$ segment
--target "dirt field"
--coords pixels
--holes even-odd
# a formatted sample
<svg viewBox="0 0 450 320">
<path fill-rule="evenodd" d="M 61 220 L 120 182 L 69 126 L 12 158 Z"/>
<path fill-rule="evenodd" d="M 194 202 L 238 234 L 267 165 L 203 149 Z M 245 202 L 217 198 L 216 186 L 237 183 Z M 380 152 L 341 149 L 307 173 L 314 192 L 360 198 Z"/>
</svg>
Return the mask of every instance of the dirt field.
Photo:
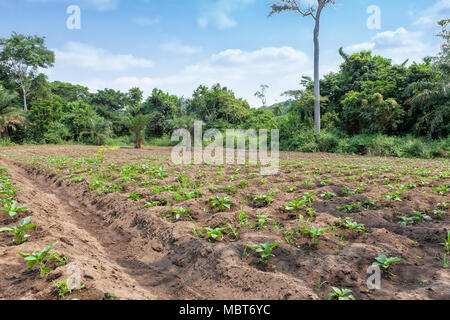
<svg viewBox="0 0 450 320">
<path fill-rule="evenodd" d="M 0 228 L 17 225 L 21 219 L 30 216 L 37 227 L 30 229 L 27 241 L 20 245 L 13 242 L 14 236 L 7 231 L 0 234 L 0 299 L 295 299 L 326 299 L 333 287 L 351 290 L 355 299 L 450 299 L 450 280 L 445 243 L 450 226 L 449 209 L 450 161 L 360 157 L 320 154 L 282 153 L 280 174 L 261 177 L 259 167 L 240 165 L 222 167 L 203 165 L 175 166 L 170 162 L 170 148 L 160 148 L 101 150 L 95 147 L 73 146 L 27 147 L 0 148 L 0 164 L 16 192 L 0 194 L 4 205 L 7 197 L 28 209 L 13 218 L 0 211 Z M 51 271 L 41 278 L 38 265 L 29 270 L 23 257 L 18 254 L 39 251 L 57 241 L 53 251 L 67 259 L 61 263 L 54 259 L 47 265 Z M 383 271 L 380 291 L 367 288 L 367 270 L 380 254 L 402 259 Z M 73 276 L 74 270 L 79 270 L 83 288 L 59 297 L 60 291 L 54 283 Z M 277 244 L 268 260 L 262 259 L 251 245 Z M 314 238 L 308 233 L 313 227 L 322 231 Z"/>
</svg>

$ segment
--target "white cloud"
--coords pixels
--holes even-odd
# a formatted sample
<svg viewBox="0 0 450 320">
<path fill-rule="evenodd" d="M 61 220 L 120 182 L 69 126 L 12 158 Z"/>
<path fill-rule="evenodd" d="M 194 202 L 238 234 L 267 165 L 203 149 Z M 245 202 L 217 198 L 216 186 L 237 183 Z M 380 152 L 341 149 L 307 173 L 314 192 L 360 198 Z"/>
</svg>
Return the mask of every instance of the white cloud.
<svg viewBox="0 0 450 320">
<path fill-rule="evenodd" d="M 172 41 L 174 42 L 169 42 L 165 43 L 160 46 L 162 50 L 168 52 L 176 54 L 180 54 L 189 55 L 200 53 L 203 49 L 200 47 L 194 46 L 184 45 L 176 41 Z"/>
<path fill-rule="evenodd" d="M 120 2 L 120 0 L 79 0 L 77 4 L 83 7 L 84 6 L 91 7 L 99 11 L 108 11 L 115 10 L 118 6 Z M 74 4 L 74 0 L 27 0 L 28 2 L 35 3 L 57 3 L 57 2 L 61 3 Z"/>
<path fill-rule="evenodd" d="M 153 62 L 147 59 L 134 57 L 132 54 L 114 54 L 102 49 L 90 45 L 77 42 L 69 42 L 61 49 L 54 49 L 56 60 L 56 68 L 79 68 L 97 71 L 111 71 L 115 72 L 126 71 L 130 69 L 143 68 L 149 68 L 153 67 Z"/>
<path fill-rule="evenodd" d="M 345 48 L 346 51 L 351 53 L 363 50 L 371 50 L 376 54 L 392 59 L 394 63 L 402 63 L 406 60 L 421 62 L 422 59 L 428 56 L 433 56 L 438 52 L 439 48 L 438 46 L 427 42 L 422 32 L 411 32 L 402 27 L 401 27 L 394 31 L 387 31 L 381 32 L 372 37 L 371 41 L 352 45 Z"/>
<path fill-rule="evenodd" d="M 438 21 L 442 19 L 450 17 L 450 0 L 439 0 L 431 7 L 427 9 L 419 15 L 418 19 L 414 23 L 414 25 L 423 26 L 435 26 Z"/>
<path fill-rule="evenodd" d="M 250 5 L 256 2 L 256 0 L 216 0 L 203 6 L 200 11 L 202 11 L 197 19 L 197 23 L 200 28 L 206 28 L 211 25 L 213 25 L 221 30 L 230 29 L 236 27 L 238 23 L 231 16 L 236 10 L 240 9 L 245 6 Z"/>
<path fill-rule="evenodd" d="M 254 95 L 260 84 L 268 84 L 270 87 L 268 91 L 268 102 L 273 104 L 277 100 L 285 100 L 279 95 L 286 90 L 298 88 L 301 75 L 312 75 L 313 71 L 312 63 L 306 54 L 290 47 L 269 47 L 251 51 L 246 51 L 235 49 L 225 50 L 188 66 L 173 74 L 166 76 L 150 76 L 146 77 L 128 76 L 99 78 L 94 72 L 90 80 L 84 75 L 78 83 L 87 86 L 93 91 L 109 87 L 117 90 L 126 91 L 132 87 L 140 87 L 146 94 L 150 94 L 155 87 L 178 95 L 191 96 L 193 91 L 201 84 L 210 86 L 216 83 L 226 86 L 235 91 L 237 96 L 245 98 L 253 106 L 258 106 L 262 103 Z M 328 72 L 327 68 L 323 66 L 322 70 Z M 58 76 L 54 74 L 51 78 Z"/>
</svg>

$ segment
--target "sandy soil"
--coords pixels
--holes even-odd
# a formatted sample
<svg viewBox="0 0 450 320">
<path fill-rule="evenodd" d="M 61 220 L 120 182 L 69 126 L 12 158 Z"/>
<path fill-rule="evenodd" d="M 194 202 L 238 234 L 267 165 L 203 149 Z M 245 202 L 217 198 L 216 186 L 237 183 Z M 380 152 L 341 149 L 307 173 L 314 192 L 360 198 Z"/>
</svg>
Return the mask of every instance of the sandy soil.
<svg viewBox="0 0 450 320">
<path fill-rule="evenodd" d="M 65 297 L 87 299 L 122 299 L 325 299 L 332 287 L 350 288 L 356 299 L 450 299 L 450 271 L 443 267 L 445 248 L 441 245 L 450 229 L 448 210 L 437 205 L 450 201 L 448 193 L 439 194 L 435 189 L 450 184 L 449 160 L 422 160 L 362 157 L 319 154 L 283 153 L 280 174 L 266 177 L 260 176 L 257 167 L 238 165 L 221 168 L 203 165 L 175 166 L 169 161 L 170 149 L 158 148 L 108 150 L 99 155 L 98 148 L 79 146 L 58 146 L 0 148 L 0 167 L 4 167 L 18 192 L 13 198 L 30 210 L 19 217 L 31 216 L 38 227 L 29 232 L 31 236 L 25 244 L 15 245 L 10 234 L 0 233 L 0 293 L 0 299 L 58 299 L 58 291 L 51 281 L 59 281 L 69 277 L 74 267 L 80 270 L 84 288 Z M 68 258 L 69 263 L 64 266 L 51 266 L 55 269 L 42 279 L 37 268 L 28 271 L 24 261 L 17 252 L 30 252 L 39 250 L 56 241 L 55 251 Z M 382 276 L 382 289 L 369 291 L 366 284 L 367 269 L 381 253 L 403 259 Z M 307 192 L 314 192 L 312 208 L 316 214 L 310 217 L 304 207 L 297 213 L 285 210 L 286 203 L 299 199 Z M 246 245 L 279 242 L 268 265 L 262 264 L 254 250 Z M 314 246 L 310 238 L 300 232 L 288 239 L 286 234 L 306 225 L 329 229 Z M 397 216 L 405 216 L 414 211 L 428 212 L 434 220 L 401 227 Z M 230 226 L 237 230 L 237 236 L 226 230 L 220 241 L 208 241 L 204 227 L 216 228 Z M 366 232 L 352 234 L 339 224 L 339 218 L 350 217 L 367 228 Z M 208 199 L 219 195 L 232 197 L 232 207 L 221 212 L 210 205 Z M 384 199 L 390 188 L 409 184 L 401 196 L 401 202 Z M 377 200 L 375 205 L 357 206 L 347 214 L 336 208 L 370 200 Z M 191 199 L 177 199 L 175 192 L 202 190 L 201 194 Z M 0 228 L 18 224 L 2 214 L 0 218 Z M 267 215 L 269 219 L 263 228 L 257 229 L 258 215 Z M 254 199 L 254 195 L 269 195 L 273 202 L 266 204 Z M 121 187 L 99 193 L 98 180 L 104 185 Z M 173 208 L 189 209 L 188 214 L 176 218 Z M 248 224 L 240 224 L 239 216 L 242 211 L 246 213 Z M 336 194 L 332 199 L 325 200 L 319 196 L 327 192 Z M 159 178 L 155 173 L 162 165 L 164 173 Z M 158 205 L 148 208 L 144 205 L 157 201 Z M 438 210 L 444 212 L 437 216 L 429 212 Z M 90 163 L 78 159 L 98 159 Z M 173 186 L 165 190 L 157 189 L 163 186 Z M 131 200 L 129 194 L 138 195 Z"/>
</svg>

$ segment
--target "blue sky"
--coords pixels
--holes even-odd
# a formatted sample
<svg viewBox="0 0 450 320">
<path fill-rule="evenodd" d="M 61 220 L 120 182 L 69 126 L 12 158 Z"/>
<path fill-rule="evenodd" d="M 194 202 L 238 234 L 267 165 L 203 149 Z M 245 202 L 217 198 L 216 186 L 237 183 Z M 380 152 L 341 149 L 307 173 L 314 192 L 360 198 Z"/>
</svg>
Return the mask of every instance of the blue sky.
<svg viewBox="0 0 450 320">
<path fill-rule="evenodd" d="M 301 75 L 312 75 L 313 49 L 312 37 L 313 19 L 287 13 L 267 19 L 269 0 L 29 0 L 0 0 L 0 37 L 7 37 L 14 31 L 26 34 L 35 34 L 47 37 L 47 46 L 56 52 L 56 66 L 47 72 L 50 80 L 58 80 L 86 85 L 93 91 L 107 87 L 125 91 L 134 86 L 140 87 L 148 96 L 154 87 L 179 95 L 190 96 L 195 88 L 201 84 L 211 85 L 218 82 L 234 90 L 237 96 L 245 98 L 254 106 L 258 106 L 258 99 L 253 96 L 260 84 L 269 84 L 268 97 L 269 104 L 284 99 L 279 95 L 284 91 L 297 88 Z M 321 74 L 337 70 L 341 60 L 337 51 L 342 45 L 349 53 L 367 48 L 400 64 L 407 58 L 418 61 L 439 51 L 440 41 L 434 36 L 439 30 L 435 23 L 440 19 L 450 16 L 450 0 L 340 0 L 338 5 L 327 8 L 322 17 L 321 36 Z M 70 30 L 65 26 L 69 15 L 65 12 L 70 5 L 78 5 L 81 10 L 81 30 Z M 379 6 L 381 15 L 381 29 L 369 29 L 366 22 L 370 16 L 366 9 L 372 5 Z"/>
</svg>

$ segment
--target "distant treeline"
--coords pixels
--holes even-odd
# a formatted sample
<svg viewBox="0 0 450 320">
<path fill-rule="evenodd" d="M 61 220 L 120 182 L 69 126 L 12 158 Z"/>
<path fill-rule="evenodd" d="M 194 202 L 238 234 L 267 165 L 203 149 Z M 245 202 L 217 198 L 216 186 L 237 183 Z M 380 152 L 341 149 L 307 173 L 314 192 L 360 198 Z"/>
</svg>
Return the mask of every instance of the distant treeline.
<svg viewBox="0 0 450 320">
<path fill-rule="evenodd" d="M 322 107 L 322 132 L 318 133 L 313 130 L 314 99 L 313 84 L 310 78 L 303 77 L 298 90 L 285 91 L 286 101 L 275 105 L 261 108 L 251 108 L 245 100 L 236 97 L 232 90 L 218 84 L 211 87 L 199 86 L 188 99 L 155 89 L 147 99 L 143 100 L 143 92 L 138 88 L 132 88 L 126 93 L 108 89 L 90 93 L 86 87 L 60 82 L 49 82 L 45 76 L 36 72 L 38 68 L 33 69 L 33 62 L 40 67 L 52 67 L 55 57 L 45 47 L 43 38 L 14 34 L 8 39 L 0 39 L 0 137 L 3 144 L 43 143 L 57 144 L 70 142 L 100 145 L 107 144 L 147 144 L 171 145 L 170 136 L 173 130 L 180 128 L 192 129 L 196 120 L 204 121 L 204 130 L 211 128 L 224 129 L 232 128 L 249 129 L 280 129 L 280 148 L 287 151 L 330 152 L 415 157 L 446 157 L 450 154 L 449 132 L 450 99 L 449 94 L 450 65 L 448 19 L 440 22 L 443 32 L 439 35 L 443 40 L 442 49 L 438 56 L 424 59 L 421 63 L 394 65 L 391 60 L 364 51 L 350 55 L 340 50 L 343 61 L 338 72 L 325 75 L 321 81 Z M 28 54 L 25 41 L 29 43 L 38 42 L 41 51 L 30 58 L 29 78 L 21 78 L 11 60 Z M 40 61 L 39 54 L 45 55 Z"/>
</svg>

